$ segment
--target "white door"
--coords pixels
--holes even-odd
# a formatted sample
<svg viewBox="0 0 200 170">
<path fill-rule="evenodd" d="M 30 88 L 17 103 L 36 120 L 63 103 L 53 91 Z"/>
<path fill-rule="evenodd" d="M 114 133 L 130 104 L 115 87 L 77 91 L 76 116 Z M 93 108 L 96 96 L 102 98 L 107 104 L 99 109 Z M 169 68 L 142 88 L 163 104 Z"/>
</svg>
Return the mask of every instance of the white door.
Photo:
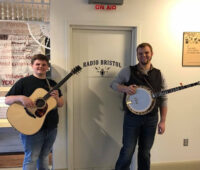
<svg viewBox="0 0 200 170">
<path fill-rule="evenodd" d="M 79 64 L 83 68 L 79 75 L 74 79 L 73 88 L 73 117 L 71 121 L 73 121 L 73 138 L 69 147 L 73 147 L 72 159 L 73 164 L 73 168 L 77 170 L 81 169 L 96 170 L 107 170 L 114 169 L 115 164 L 118 157 L 122 142 L 122 124 L 123 120 L 122 101 L 122 95 L 113 91 L 110 87 L 110 83 L 122 67 L 135 63 L 135 59 L 133 57 L 133 53 L 135 46 L 135 29 L 107 28 L 98 27 L 92 28 L 76 27 L 72 27 L 71 48 L 71 59 L 74 66 Z"/>
</svg>

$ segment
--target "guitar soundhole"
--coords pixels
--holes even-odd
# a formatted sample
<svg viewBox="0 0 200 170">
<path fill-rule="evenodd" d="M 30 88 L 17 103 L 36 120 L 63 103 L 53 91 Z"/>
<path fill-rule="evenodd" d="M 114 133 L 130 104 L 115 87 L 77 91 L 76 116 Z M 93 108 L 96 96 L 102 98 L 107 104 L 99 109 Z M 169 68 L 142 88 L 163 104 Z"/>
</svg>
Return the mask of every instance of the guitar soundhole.
<svg viewBox="0 0 200 170">
<path fill-rule="evenodd" d="M 42 99 L 37 99 L 35 103 L 38 109 L 40 109 L 44 107 L 45 107 L 46 102 L 45 101 L 45 100 L 41 98 Z"/>
<path fill-rule="evenodd" d="M 35 110 L 35 114 L 38 118 L 39 117 L 45 116 L 43 115 L 45 114 L 48 107 L 48 106 L 44 99 L 42 98 L 38 98 L 40 99 L 37 99 L 35 103 L 37 108 L 36 112 Z"/>
<path fill-rule="evenodd" d="M 48 104 L 46 104 L 45 107 L 44 107 L 41 109 L 37 109 L 35 113 L 35 114 L 37 117 L 41 117 L 44 116 L 48 107 Z"/>
</svg>

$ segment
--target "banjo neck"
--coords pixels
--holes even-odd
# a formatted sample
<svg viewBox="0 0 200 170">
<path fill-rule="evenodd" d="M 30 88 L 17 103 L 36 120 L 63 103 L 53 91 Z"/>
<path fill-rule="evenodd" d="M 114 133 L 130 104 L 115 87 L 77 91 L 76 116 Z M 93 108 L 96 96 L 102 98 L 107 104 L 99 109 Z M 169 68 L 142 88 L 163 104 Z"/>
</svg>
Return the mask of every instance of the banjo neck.
<svg viewBox="0 0 200 170">
<path fill-rule="evenodd" d="M 136 91 L 136 94 L 130 95 L 127 94 L 126 97 L 126 104 L 129 110 L 133 113 L 137 115 L 144 115 L 149 113 L 153 110 L 156 103 L 156 98 L 164 95 L 170 93 L 185 89 L 191 87 L 198 85 L 200 85 L 200 81 L 193 83 L 187 85 L 175 87 L 176 88 L 171 88 L 167 90 L 161 90 L 163 91 L 153 93 L 152 90 L 145 86 L 139 86 Z"/>
<path fill-rule="evenodd" d="M 166 94 L 175 92 L 181 90 L 191 87 L 195 86 L 200 84 L 200 81 L 193 83 L 187 85 L 175 87 L 176 88 L 171 88 L 167 90 L 164 90 L 160 92 L 153 93 L 152 96 L 154 98 L 156 98 L 162 96 Z"/>
</svg>

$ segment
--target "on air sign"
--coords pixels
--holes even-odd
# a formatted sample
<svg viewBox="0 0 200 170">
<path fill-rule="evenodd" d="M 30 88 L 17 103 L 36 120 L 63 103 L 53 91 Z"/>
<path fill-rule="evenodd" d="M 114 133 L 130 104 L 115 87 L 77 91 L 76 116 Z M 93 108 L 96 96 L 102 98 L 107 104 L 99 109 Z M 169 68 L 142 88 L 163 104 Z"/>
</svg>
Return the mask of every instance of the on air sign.
<svg viewBox="0 0 200 170">
<path fill-rule="evenodd" d="M 114 5 L 122 5 L 123 4 L 123 0 L 88 0 L 88 3 L 91 4 L 101 4 Z"/>
<path fill-rule="evenodd" d="M 118 5 L 122 5 L 123 4 L 123 0 L 88 0 L 88 3 L 91 4 L 96 4 L 95 7 L 96 10 L 116 10 L 116 6 Z"/>
<path fill-rule="evenodd" d="M 116 5 L 108 5 L 96 4 L 95 7 L 96 10 L 116 10 Z"/>
</svg>

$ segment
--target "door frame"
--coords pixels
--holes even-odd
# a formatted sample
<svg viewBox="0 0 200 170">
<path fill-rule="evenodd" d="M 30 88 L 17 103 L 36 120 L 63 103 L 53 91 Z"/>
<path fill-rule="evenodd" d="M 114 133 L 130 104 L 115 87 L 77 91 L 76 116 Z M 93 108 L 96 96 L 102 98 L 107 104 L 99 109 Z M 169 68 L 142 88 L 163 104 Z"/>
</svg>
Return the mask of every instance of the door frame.
<svg viewBox="0 0 200 170">
<path fill-rule="evenodd" d="M 73 31 L 74 29 L 87 30 L 96 30 L 121 31 L 131 31 L 131 56 L 131 65 L 137 64 L 136 63 L 136 47 L 138 36 L 138 32 L 137 34 L 138 27 L 132 26 L 134 27 L 126 26 L 109 26 L 89 25 L 79 25 L 71 24 L 73 25 L 69 25 L 69 37 L 67 43 L 68 41 L 68 55 L 69 57 L 67 59 L 67 68 L 72 68 L 73 66 L 72 46 L 72 39 Z M 68 85 L 67 96 L 68 105 L 67 106 L 67 113 L 69 113 L 67 117 L 67 139 L 68 137 L 67 145 L 68 151 L 67 155 L 68 161 L 68 170 L 74 170 L 74 158 L 75 160 L 74 151 L 74 116 L 73 103 L 74 99 L 73 94 L 73 81 L 70 81 Z"/>
</svg>

